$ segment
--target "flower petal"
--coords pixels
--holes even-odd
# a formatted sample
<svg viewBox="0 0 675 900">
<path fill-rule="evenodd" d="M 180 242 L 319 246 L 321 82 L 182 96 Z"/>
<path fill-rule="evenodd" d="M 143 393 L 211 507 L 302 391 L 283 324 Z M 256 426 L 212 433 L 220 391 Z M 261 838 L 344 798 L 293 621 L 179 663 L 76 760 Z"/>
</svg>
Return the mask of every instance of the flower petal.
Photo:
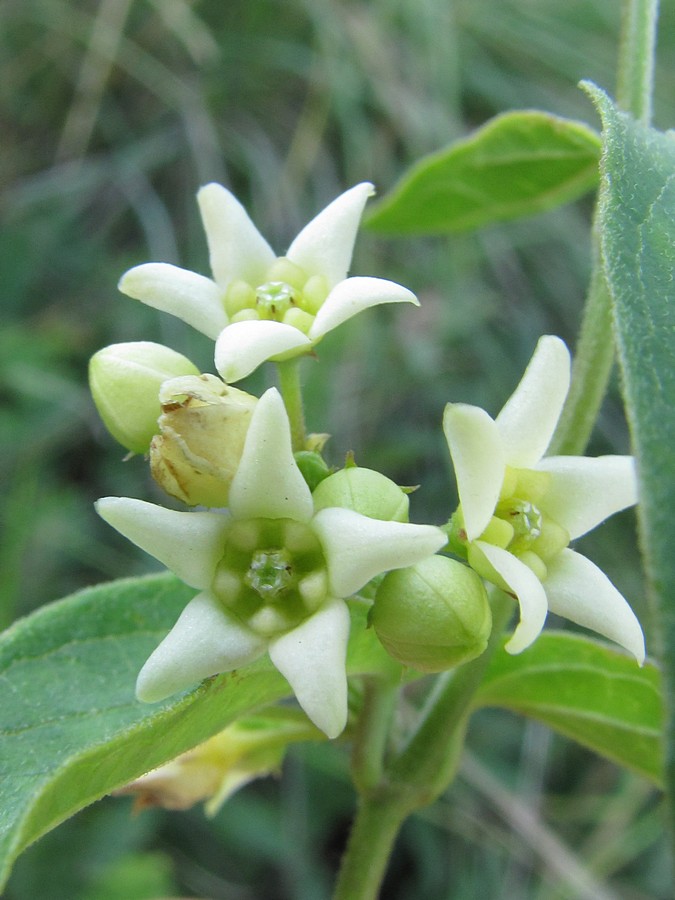
<svg viewBox="0 0 675 900">
<path fill-rule="evenodd" d="M 350 265 L 355 241 L 362 213 L 368 198 L 374 194 L 373 184 L 361 183 L 343 193 L 331 203 L 309 223 L 304 228 L 295 239 L 288 250 L 287 257 L 311 275 L 322 275 L 327 278 L 330 289 L 345 278 Z"/>
<path fill-rule="evenodd" d="M 409 566 L 435 553 L 447 543 L 447 536 L 439 529 L 433 526 L 393 522 L 374 519 L 348 509 L 333 507 L 320 510 L 312 521 L 312 527 L 321 542 L 328 565 L 330 590 L 338 597 L 349 597 L 361 588 L 375 576 L 384 572 Z"/>
<path fill-rule="evenodd" d="M 453 462 L 467 537 L 470 541 L 479 537 L 488 524 L 496 506 L 505 475 L 505 461 L 501 438 L 495 422 L 482 408 L 464 404 L 447 404 L 443 415 L 443 428 Z"/>
<path fill-rule="evenodd" d="M 274 665 L 289 682 L 300 705 L 312 722 L 330 738 L 335 738 L 343 731 L 347 720 L 347 697 L 346 654 L 350 623 L 349 613 L 346 604 L 340 600 L 332 600 L 293 630 L 271 641 L 269 647 L 269 655 Z"/>
<path fill-rule="evenodd" d="M 123 275 L 118 285 L 121 292 L 154 308 L 174 315 L 215 341 L 228 321 L 223 302 L 223 292 L 214 281 L 191 271 L 166 263 L 149 263 L 134 267 Z"/>
<path fill-rule="evenodd" d="M 510 654 L 518 654 L 528 647 L 539 635 L 544 625 L 547 613 L 547 600 L 544 588 L 535 574 L 514 555 L 505 550 L 482 541 L 476 541 L 474 546 L 480 550 L 493 568 L 517 597 L 520 608 L 520 621 L 505 647 Z"/>
<path fill-rule="evenodd" d="M 566 346 L 562 340 L 553 336 L 543 336 L 539 341 L 531 360 L 518 386 L 495 420 L 503 441 L 507 464 L 516 467 L 531 467 L 539 461 L 547 449 L 560 416 L 569 387 L 570 377 L 570 356 Z"/>
<path fill-rule="evenodd" d="M 266 271 L 277 256 L 257 229 L 244 208 L 231 192 L 219 184 L 211 183 L 198 190 L 197 198 L 209 248 L 211 269 L 218 285 L 223 289 L 234 279 L 241 279 L 254 286 L 264 283 Z"/>
<path fill-rule="evenodd" d="M 645 654 L 644 636 L 639 622 L 625 599 L 598 567 L 585 557 L 568 549 L 563 551 L 549 563 L 547 577 L 544 583 L 550 610 L 576 623 L 592 630 L 614 641 L 633 654 L 640 665 L 644 662 Z"/>
<path fill-rule="evenodd" d="M 378 278 L 364 277 L 352 277 L 342 281 L 334 287 L 319 310 L 309 332 L 309 337 L 314 341 L 363 310 L 376 305 L 387 303 L 409 302 L 419 306 L 419 302 L 414 294 L 406 288 L 393 282 Z"/>
<path fill-rule="evenodd" d="M 215 365 L 222 378 L 230 384 L 245 377 L 266 361 L 292 350 L 311 347 L 311 340 L 298 329 L 293 326 L 270 320 L 249 320 L 230 324 L 222 332 L 216 341 L 215 354 Z"/>
<path fill-rule="evenodd" d="M 314 512 L 311 493 L 295 461 L 292 450 L 289 421 L 281 395 L 275 388 L 271 388 L 260 398 L 255 407 L 246 436 L 242 457 L 230 488 L 229 499 L 230 509 L 235 519 L 254 518 L 288 518 L 307 523 Z"/>
<path fill-rule="evenodd" d="M 266 643 L 226 612 L 218 601 L 208 593 L 200 593 L 188 603 L 173 628 L 148 659 L 139 673 L 136 686 L 136 697 L 143 702 L 157 702 L 206 678 L 219 673 L 231 671 L 255 660 L 266 650 Z"/>
<path fill-rule="evenodd" d="M 571 540 L 579 537 L 592 529 L 609 516 L 637 503 L 637 482 L 633 457 L 627 456 L 608 456 L 593 458 L 562 456 L 544 458 L 535 468 L 551 473 L 552 477 L 550 486 L 539 504 L 542 511 L 547 514 L 570 533 Z"/>
<path fill-rule="evenodd" d="M 99 500 L 94 506 L 101 517 L 124 536 L 165 565 L 187 584 L 198 589 L 204 589 L 211 584 L 217 563 L 222 556 L 227 531 L 231 520 L 228 514 L 212 512 L 184 512 L 171 510 L 145 501 L 129 498 L 107 497 Z"/>
</svg>

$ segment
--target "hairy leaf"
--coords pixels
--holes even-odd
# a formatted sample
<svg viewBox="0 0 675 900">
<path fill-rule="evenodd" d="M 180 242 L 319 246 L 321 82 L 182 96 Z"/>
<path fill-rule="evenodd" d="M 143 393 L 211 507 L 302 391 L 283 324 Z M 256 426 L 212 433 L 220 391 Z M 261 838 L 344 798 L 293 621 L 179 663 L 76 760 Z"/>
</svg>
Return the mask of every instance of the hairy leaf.
<svg viewBox="0 0 675 900">
<path fill-rule="evenodd" d="M 668 713 L 666 752 L 666 781 L 670 789 L 672 818 L 675 824 L 675 553 L 675 476 L 675 134 L 655 131 L 620 113 L 605 94 L 589 84 L 588 88 L 601 113 L 604 126 L 600 219 L 605 270 L 613 302 L 618 349 L 627 411 L 637 463 L 641 498 L 638 511 L 646 569 L 652 596 L 664 676 L 664 691 Z"/>
<path fill-rule="evenodd" d="M 0 637 L 0 683 L 3 689 L 0 710 L 0 738 L 3 762 L 0 771 L 0 884 L 6 881 L 13 860 L 29 844 L 79 809 L 213 735 L 242 714 L 291 695 L 290 687 L 266 657 L 249 667 L 208 680 L 195 690 L 158 704 L 144 705 L 134 699 L 136 674 L 194 593 L 170 574 L 141 579 L 126 579 L 89 589 L 44 608 L 17 623 Z M 392 664 L 365 623 L 365 610 L 354 603 L 348 665 L 351 673 L 390 671 Z"/>
<path fill-rule="evenodd" d="M 619 764 L 643 775 L 659 785 L 662 781 L 662 713 L 659 670 L 649 663 L 640 669 L 633 659 L 606 645 L 575 634 L 549 631 L 542 634 L 534 644 L 520 655 L 512 656 L 503 651 L 496 654 L 476 698 L 477 705 L 503 707 L 536 719 Z"/>
<path fill-rule="evenodd" d="M 497 222 L 532 215 L 573 200 L 594 188 L 597 182 L 600 141 L 596 133 L 583 124 L 537 111 L 516 111 L 497 116 L 469 137 L 419 161 L 371 211 L 365 223 L 374 230 L 390 234 L 430 234 L 469 231 Z"/>
</svg>

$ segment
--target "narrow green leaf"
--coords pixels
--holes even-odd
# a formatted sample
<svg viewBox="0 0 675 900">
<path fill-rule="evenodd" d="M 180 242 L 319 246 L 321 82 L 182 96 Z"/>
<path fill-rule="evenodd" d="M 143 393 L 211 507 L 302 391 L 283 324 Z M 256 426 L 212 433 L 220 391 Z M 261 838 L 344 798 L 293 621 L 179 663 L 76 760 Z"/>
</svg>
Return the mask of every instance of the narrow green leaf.
<svg viewBox="0 0 675 900">
<path fill-rule="evenodd" d="M 476 699 L 477 706 L 500 706 L 536 719 L 619 764 L 643 775 L 657 784 L 662 783 L 662 714 L 659 671 L 649 663 L 640 669 L 633 659 L 608 646 L 579 635 L 549 631 L 542 634 L 534 645 L 520 655 L 511 656 L 503 650 L 495 655 Z"/>
<path fill-rule="evenodd" d="M 514 111 L 498 116 L 466 138 L 437 153 L 427 156 L 414 165 L 389 194 L 373 207 L 366 221 L 367 226 L 379 232 L 391 234 L 424 234 L 453 233 L 477 229 L 493 223 L 535 214 L 572 201 L 597 185 L 600 137 L 584 124 L 537 111 Z"/>
<path fill-rule="evenodd" d="M 0 683 L 3 687 L 0 708 L 0 741 L 3 749 L 0 776 L 0 884 L 4 884 L 15 857 L 38 837 L 86 805 L 211 736 L 239 716 L 292 694 L 286 680 L 273 668 L 267 656 L 247 668 L 208 680 L 194 691 L 155 705 L 140 704 L 134 697 L 135 679 L 144 661 L 170 628 L 194 592 L 168 574 L 144 579 L 127 579 L 87 590 L 42 609 L 20 621 L 0 637 Z M 351 673 L 390 672 L 392 664 L 365 623 L 365 609 L 353 603 L 348 668 Z"/>
<path fill-rule="evenodd" d="M 619 112 L 606 95 L 593 86 L 587 86 L 603 118 L 605 150 L 603 155 L 600 206 L 600 221 L 606 274 L 613 302 L 618 350 L 628 417 L 638 466 L 641 499 L 638 511 L 645 564 L 654 606 L 655 633 L 659 636 L 667 714 L 666 782 L 670 788 L 672 821 L 675 826 L 675 553 L 675 340 L 675 135 L 648 128 Z"/>
</svg>

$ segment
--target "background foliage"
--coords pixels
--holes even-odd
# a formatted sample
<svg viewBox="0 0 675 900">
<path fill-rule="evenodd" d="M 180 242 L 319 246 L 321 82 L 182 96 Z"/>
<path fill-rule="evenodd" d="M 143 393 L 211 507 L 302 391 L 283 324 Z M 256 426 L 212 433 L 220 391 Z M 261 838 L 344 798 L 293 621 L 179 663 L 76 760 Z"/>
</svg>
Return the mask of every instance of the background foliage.
<svg viewBox="0 0 675 900">
<path fill-rule="evenodd" d="M 108 493 L 159 499 L 140 459 L 126 462 L 97 419 L 86 390 L 86 362 L 93 351 L 114 340 L 162 340 L 211 370 L 210 341 L 115 292 L 123 270 L 141 261 L 166 260 L 206 273 L 208 259 L 193 194 L 199 185 L 214 179 L 230 185 L 280 252 L 312 214 L 350 184 L 371 178 L 383 194 L 420 155 L 435 151 L 508 108 L 539 108 L 599 125 L 591 104 L 575 84 L 585 77 L 613 92 L 618 20 L 616 0 L 453 0 L 375 0 L 365 3 L 324 0 L 201 0 L 6 1 L 0 8 L 1 168 L 5 187 L 0 202 L 3 331 L 0 337 L 0 420 L 2 503 L 0 618 L 3 624 L 79 587 L 152 569 L 152 562 L 96 520 L 91 501 Z M 556 333 L 573 345 L 589 269 L 589 198 L 559 210 L 461 237 L 386 239 L 362 233 L 352 271 L 397 279 L 419 293 L 422 310 L 374 310 L 330 336 L 320 347 L 322 370 L 305 367 L 310 428 L 335 434 L 330 450 L 337 464 L 348 450 L 403 484 L 422 484 L 412 501 L 416 521 L 443 521 L 455 502 L 439 421 L 447 399 L 478 403 L 495 413 L 515 385 L 540 333 Z M 667 897 L 668 881 L 658 797 L 647 783 L 507 713 L 484 710 L 474 720 L 461 777 L 450 796 L 405 826 L 384 896 L 431 898 Z M 324 898 L 352 810 L 343 761 L 321 745 L 292 751 L 281 782 L 265 781 L 241 791 L 210 824 L 200 811 L 130 817 L 128 799 L 105 800 L 43 839 L 20 860 L 8 890 L 8 898 L 156 898 L 174 895 L 220 898 Z M 609 522 L 580 547 L 606 569 L 649 627 L 630 513 Z M 656 127 L 672 126 L 673 4 L 662 4 L 655 110 Z M 629 444 L 616 390 L 606 401 L 590 452 L 625 452 Z"/>
</svg>

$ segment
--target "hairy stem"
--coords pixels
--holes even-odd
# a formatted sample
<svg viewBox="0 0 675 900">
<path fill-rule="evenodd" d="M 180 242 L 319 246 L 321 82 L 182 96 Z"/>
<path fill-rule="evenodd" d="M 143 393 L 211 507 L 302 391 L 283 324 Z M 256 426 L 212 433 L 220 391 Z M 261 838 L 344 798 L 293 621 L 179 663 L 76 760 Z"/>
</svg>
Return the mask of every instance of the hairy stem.
<svg viewBox="0 0 675 900">
<path fill-rule="evenodd" d="M 605 395 L 611 372 L 614 355 L 611 300 L 604 273 L 600 249 L 599 226 L 596 218 L 592 234 L 593 268 L 573 364 L 571 388 L 562 415 L 548 453 L 579 454 L 585 449 Z M 649 124 L 651 116 L 654 58 L 658 9 L 658 0 L 624 0 L 617 72 L 617 100 L 620 107 L 645 124 Z"/>
<path fill-rule="evenodd" d="M 617 80 L 617 102 L 619 106 L 645 125 L 650 125 L 652 110 L 653 78 L 659 0 L 624 0 Z"/>
</svg>

